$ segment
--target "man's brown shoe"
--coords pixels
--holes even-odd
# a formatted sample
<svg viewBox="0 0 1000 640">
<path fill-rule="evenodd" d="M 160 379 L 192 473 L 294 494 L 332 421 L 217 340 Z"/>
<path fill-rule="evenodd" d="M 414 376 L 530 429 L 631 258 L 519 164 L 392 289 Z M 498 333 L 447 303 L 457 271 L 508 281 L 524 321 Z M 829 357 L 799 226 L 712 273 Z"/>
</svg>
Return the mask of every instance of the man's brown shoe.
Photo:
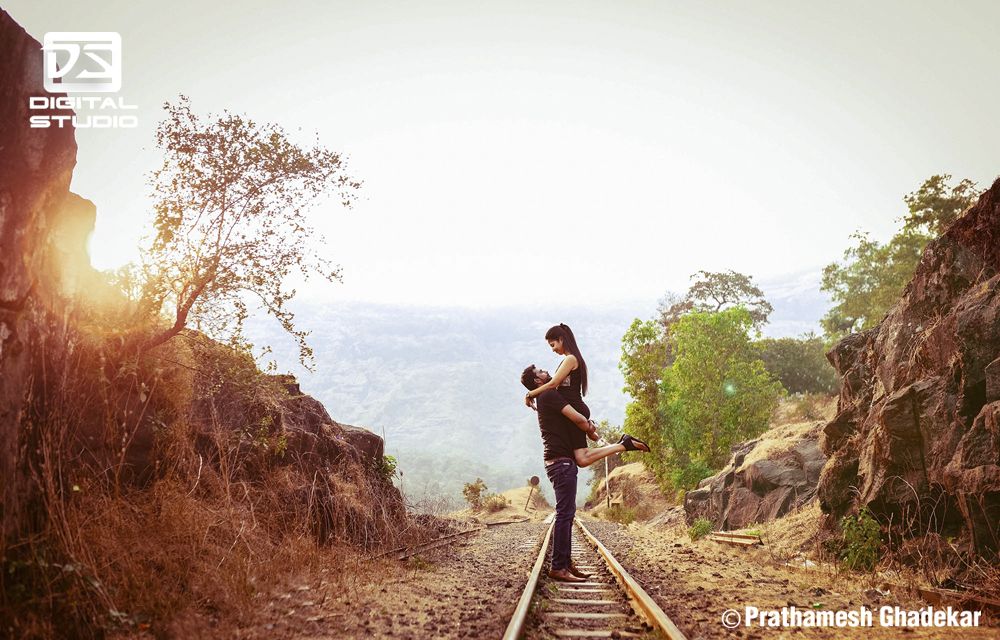
<svg viewBox="0 0 1000 640">
<path fill-rule="evenodd" d="M 591 577 L 589 574 L 578 569 L 575 565 L 571 564 L 568 568 L 568 571 L 573 575 L 582 579 L 587 579 Z"/>
<path fill-rule="evenodd" d="M 574 575 L 567 569 L 562 569 L 558 570 L 548 570 L 548 577 L 554 580 L 565 582 L 583 582 L 587 581 L 583 578 L 578 577 Z"/>
</svg>

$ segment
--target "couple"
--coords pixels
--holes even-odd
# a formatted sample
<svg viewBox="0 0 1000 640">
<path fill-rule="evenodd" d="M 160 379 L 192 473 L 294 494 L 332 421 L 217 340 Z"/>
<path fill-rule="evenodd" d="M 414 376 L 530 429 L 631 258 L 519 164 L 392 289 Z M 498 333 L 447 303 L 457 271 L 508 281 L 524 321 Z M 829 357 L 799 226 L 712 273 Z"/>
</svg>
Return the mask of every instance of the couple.
<svg viewBox="0 0 1000 640">
<path fill-rule="evenodd" d="M 581 398 L 587 392 L 587 369 L 573 333 L 567 325 L 561 324 L 549 329 L 544 336 L 554 352 L 564 357 L 553 376 L 532 364 L 523 371 L 520 382 L 529 390 L 525 397 L 526 405 L 536 410 L 543 443 L 546 472 L 553 485 L 556 499 L 556 513 L 553 534 L 553 546 L 549 578 L 566 582 L 583 582 L 590 576 L 578 569 L 571 563 L 571 538 L 576 505 L 577 467 L 584 467 L 613 454 L 625 451 L 649 451 L 648 444 L 625 434 L 618 443 L 588 449 L 587 438 L 598 441 L 596 425 L 590 418 L 590 410 Z"/>
</svg>

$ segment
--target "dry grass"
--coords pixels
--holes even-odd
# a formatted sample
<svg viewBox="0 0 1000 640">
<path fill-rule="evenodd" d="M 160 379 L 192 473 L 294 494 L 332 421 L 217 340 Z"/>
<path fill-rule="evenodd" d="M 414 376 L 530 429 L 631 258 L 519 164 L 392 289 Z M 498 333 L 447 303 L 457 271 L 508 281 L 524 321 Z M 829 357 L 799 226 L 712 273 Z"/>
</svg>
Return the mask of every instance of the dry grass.
<svg viewBox="0 0 1000 640">
<path fill-rule="evenodd" d="M 284 389 L 262 374 L 249 358 L 197 335 L 174 341 L 141 358 L 122 357 L 104 340 L 69 334 L 53 342 L 75 348 L 45 353 L 45 380 L 20 426 L 23 507 L 2 543 L 0 630 L 11 637 L 103 637 L 117 634 L 180 637 L 209 628 L 222 637 L 253 621 L 262 596 L 298 575 L 323 565 L 348 567 L 360 555 L 425 534 L 420 526 L 408 527 L 400 496 L 387 479 L 364 467 L 355 450 L 346 445 L 322 455 L 293 449 L 279 422 Z"/>
<path fill-rule="evenodd" d="M 745 469 L 753 463 L 766 459 L 778 459 L 790 451 L 803 440 L 815 438 L 824 423 L 812 421 L 814 422 L 803 422 L 787 423 L 773 427 L 759 436 L 759 442 L 745 457 L 739 470 Z"/>
<path fill-rule="evenodd" d="M 759 533 L 767 551 L 776 562 L 800 562 L 808 557 L 815 557 L 822 552 L 822 541 L 827 535 L 821 527 L 821 513 L 818 501 L 813 500 L 802 507 L 770 522 L 751 526 L 746 530 L 755 530 Z"/>
</svg>

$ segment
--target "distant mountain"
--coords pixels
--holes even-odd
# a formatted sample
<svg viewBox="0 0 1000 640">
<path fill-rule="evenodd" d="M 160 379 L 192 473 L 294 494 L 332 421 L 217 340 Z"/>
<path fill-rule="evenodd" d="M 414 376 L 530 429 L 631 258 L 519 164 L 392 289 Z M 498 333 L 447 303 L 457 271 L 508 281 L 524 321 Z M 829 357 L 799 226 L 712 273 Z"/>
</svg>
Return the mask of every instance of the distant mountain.
<svg viewBox="0 0 1000 640">
<path fill-rule="evenodd" d="M 413 307 L 356 303 L 329 305 L 307 302 L 296 307 L 301 326 L 312 331 L 310 341 L 317 355 L 316 371 L 311 373 L 292 365 L 304 391 L 320 399 L 337 421 L 366 427 L 385 436 L 387 453 L 397 457 L 404 490 L 411 499 L 443 494 L 460 500 L 462 485 L 480 476 L 493 491 L 522 485 L 531 475 L 545 476 L 535 414 L 524 406 L 519 374 L 530 363 L 553 371 L 561 358 L 552 353 L 542 336 L 548 327 L 563 321 L 574 329 L 590 370 L 590 392 L 586 398 L 594 417 L 621 424 L 628 398 L 622 391 L 623 381 L 618 368 L 621 337 L 635 317 L 653 317 L 656 300 L 641 303 L 586 307 L 477 309 Z M 818 328 L 817 321 L 829 304 L 818 292 L 818 272 L 766 283 L 762 286 L 775 309 L 767 336 L 797 335 Z M 250 332 L 257 343 L 272 345 L 278 362 L 284 367 L 296 362 L 296 350 L 274 322 L 255 322 Z"/>
</svg>

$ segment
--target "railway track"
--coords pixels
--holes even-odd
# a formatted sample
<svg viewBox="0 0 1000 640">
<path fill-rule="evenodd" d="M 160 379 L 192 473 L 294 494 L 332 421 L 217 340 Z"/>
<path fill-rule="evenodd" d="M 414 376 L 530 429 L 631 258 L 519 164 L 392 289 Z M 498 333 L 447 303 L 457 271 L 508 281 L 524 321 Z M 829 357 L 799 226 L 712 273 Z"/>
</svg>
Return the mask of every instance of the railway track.
<svg viewBox="0 0 1000 640">
<path fill-rule="evenodd" d="M 652 599 L 621 565 L 601 542 L 589 532 L 580 520 L 575 521 L 572 551 L 573 561 L 578 568 L 591 575 L 586 582 L 568 583 L 551 580 L 547 577 L 545 569 L 551 550 L 552 526 L 547 530 L 528 581 L 504 635 L 504 640 L 552 638 L 666 638 L 670 640 L 686 640 L 684 636 Z"/>
</svg>

